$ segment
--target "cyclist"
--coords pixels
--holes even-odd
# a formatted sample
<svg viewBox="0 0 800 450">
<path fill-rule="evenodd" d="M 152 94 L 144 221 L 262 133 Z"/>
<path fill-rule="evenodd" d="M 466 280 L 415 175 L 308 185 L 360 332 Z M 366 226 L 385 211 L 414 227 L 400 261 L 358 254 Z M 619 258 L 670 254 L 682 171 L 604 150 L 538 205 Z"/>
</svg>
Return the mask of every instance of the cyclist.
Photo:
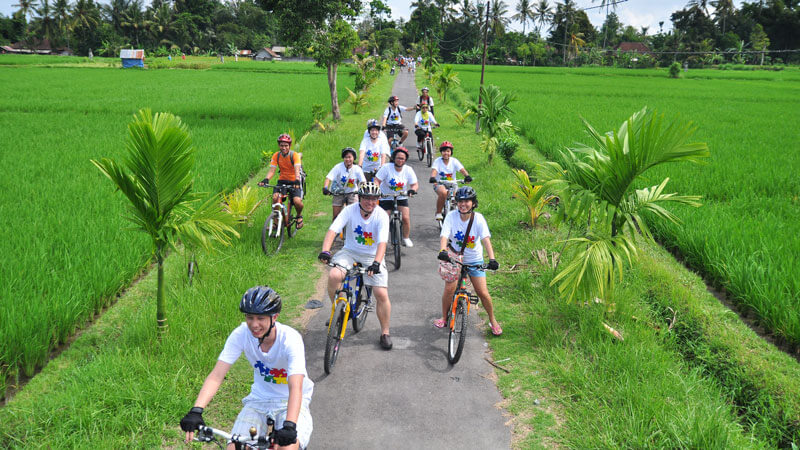
<svg viewBox="0 0 800 450">
<path fill-rule="evenodd" d="M 500 266 L 494 258 L 494 254 L 490 239 L 491 235 L 483 215 L 474 211 L 478 204 L 477 195 L 474 189 L 468 186 L 462 186 L 455 194 L 459 214 L 448 214 L 443 222 L 440 237 L 440 250 L 438 260 L 447 261 L 452 259 L 463 258 L 463 263 L 472 265 L 483 264 L 484 259 L 483 252 L 484 247 L 489 258 L 488 269 L 495 270 Z M 488 290 L 484 271 L 479 269 L 471 268 L 468 272 L 472 284 L 489 318 L 491 332 L 496 336 L 501 335 L 503 331 L 494 315 L 492 300 Z M 441 328 L 445 326 L 445 321 L 458 281 L 445 280 L 445 285 L 442 297 L 442 318 L 434 320 L 434 326 Z M 463 248 L 463 255 L 457 255 Z"/>
<path fill-rule="evenodd" d="M 390 325 L 391 305 L 388 293 L 388 275 L 384 259 L 389 233 L 389 217 L 383 210 L 377 207 L 380 194 L 379 187 L 373 182 L 365 182 L 360 185 L 358 193 L 359 202 L 345 207 L 326 233 L 318 259 L 326 264 L 332 261 L 345 267 L 351 267 L 356 261 L 369 268 L 363 280 L 367 286 L 371 286 L 377 302 L 376 312 L 381 326 L 380 346 L 388 351 L 393 347 L 390 335 Z M 336 293 L 346 274 L 341 268 L 336 267 L 329 271 L 328 284 L 328 292 L 331 302 L 335 301 Z M 334 239 L 345 227 L 347 231 L 343 248 L 332 257 L 330 251 Z"/>
<path fill-rule="evenodd" d="M 274 174 L 277 168 L 280 173 L 277 185 L 290 185 L 290 196 L 293 200 L 293 204 L 297 213 L 297 229 L 301 229 L 304 224 L 302 215 L 303 205 L 302 198 L 303 194 L 301 186 L 301 177 L 300 172 L 302 167 L 300 154 L 291 150 L 292 139 L 289 135 L 284 133 L 278 137 L 279 151 L 274 153 L 271 158 L 269 170 L 264 180 L 258 183 L 260 186 L 267 185 Z M 281 194 L 277 192 L 273 192 L 273 203 L 281 202 Z"/>
<path fill-rule="evenodd" d="M 441 221 L 443 217 L 442 213 L 447 195 L 447 188 L 443 185 L 437 182 L 441 180 L 455 181 L 457 172 L 464 175 L 464 181 L 470 184 L 472 178 L 458 159 L 452 157 L 454 147 L 449 141 L 445 141 L 440 144 L 439 150 L 441 154 L 432 164 L 432 168 L 429 182 L 434 184 L 434 190 L 437 195 L 435 219 Z"/>
<path fill-rule="evenodd" d="M 431 132 L 434 126 L 438 127 L 439 125 L 432 112 L 429 112 L 429 107 L 427 103 L 420 103 L 420 110 L 415 114 L 414 123 L 415 133 L 417 137 L 417 148 L 423 147 L 423 140 L 425 139 L 426 133 Z"/>
<path fill-rule="evenodd" d="M 405 164 L 408 159 L 409 155 L 408 151 L 403 147 L 397 147 L 393 152 L 391 160 L 392 164 L 387 164 L 382 167 L 375 176 L 375 181 L 379 184 L 382 195 L 380 202 L 380 206 L 385 210 L 390 212 L 393 208 L 393 201 L 389 194 L 393 192 L 401 192 L 405 191 L 411 196 L 415 195 L 418 189 L 418 181 L 415 173 L 413 169 Z M 402 196 L 398 198 L 398 208 L 402 214 L 403 232 L 403 244 L 407 247 L 413 247 L 413 243 L 410 239 L 410 212 L 408 204 L 408 197 Z"/>
<path fill-rule="evenodd" d="M 390 153 L 390 147 L 385 135 L 380 129 L 381 127 L 377 120 L 371 118 L 367 123 L 367 133 L 361 143 L 359 151 L 359 165 L 363 170 L 367 181 L 372 181 L 374 175 L 380 167 L 384 165 Z"/>
<path fill-rule="evenodd" d="M 389 130 L 387 133 L 387 137 L 391 137 L 393 132 L 402 133 L 400 140 L 400 145 L 404 142 L 408 135 L 408 130 L 402 124 L 402 112 L 411 109 L 407 107 L 399 105 L 399 97 L 392 95 L 388 100 L 389 104 L 383 115 L 382 124 L 381 124 L 383 128 Z"/>
<path fill-rule="evenodd" d="M 322 190 L 323 195 L 333 195 L 332 205 L 333 219 L 337 217 L 344 205 L 356 203 L 358 201 L 357 192 L 360 183 L 366 181 L 362 168 L 354 164 L 356 153 L 354 149 L 350 147 L 345 147 L 342 151 L 341 155 L 343 161 L 332 168 L 326 176 Z"/>
<path fill-rule="evenodd" d="M 280 296 L 268 286 L 256 286 L 246 291 L 240 302 L 239 308 L 246 318 L 228 337 L 215 366 L 205 380 L 193 406 L 180 423 L 181 429 L 186 432 L 186 442 L 190 443 L 199 425 L 203 425 L 202 412 L 215 395 L 232 365 L 243 352 L 253 369 L 253 381 L 249 395 L 242 400 L 243 407 L 234 424 L 231 433 L 249 436 L 249 427 L 256 427 L 259 436 L 266 434 L 266 418 L 268 414 L 275 419 L 276 441 L 279 449 L 292 449 L 305 448 L 309 441 L 313 426 L 309 409 L 314 383 L 306 374 L 305 353 L 302 337 L 296 330 L 277 321 L 282 305 Z M 233 443 L 227 447 L 233 449 Z"/>
<path fill-rule="evenodd" d="M 427 103 L 429 107 L 431 113 L 434 113 L 434 103 L 433 99 L 429 96 L 429 87 L 423 87 L 421 91 L 421 95 L 419 97 L 418 104 Z"/>
</svg>

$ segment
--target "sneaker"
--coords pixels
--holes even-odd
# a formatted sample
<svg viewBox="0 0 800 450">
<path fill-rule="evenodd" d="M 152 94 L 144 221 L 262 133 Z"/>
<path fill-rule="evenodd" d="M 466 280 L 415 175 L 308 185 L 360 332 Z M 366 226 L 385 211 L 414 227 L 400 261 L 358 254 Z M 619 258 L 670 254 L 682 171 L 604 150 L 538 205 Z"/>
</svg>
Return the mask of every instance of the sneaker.
<svg viewBox="0 0 800 450">
<path fill-rule="evenodd" d="M 435 216 L 435 220 L 440 221 L 444 220 L 443 219 L 443 215 L 440 213 L 436 213 Z"/>
<path fill-rule="evenodd" d="M 393 345 L 390 337 L 389 334 L 382 334 L 380 338 L 380 344 L 382 348 L 386 350 L 390 350 L 391 349 Z"/>
<path fill-rule="evenodd" d="M 411 238 L 403 238 L 403 245 L 410 248 L 413 247 L 413 242 L 409 239 Z"/>
</svg>

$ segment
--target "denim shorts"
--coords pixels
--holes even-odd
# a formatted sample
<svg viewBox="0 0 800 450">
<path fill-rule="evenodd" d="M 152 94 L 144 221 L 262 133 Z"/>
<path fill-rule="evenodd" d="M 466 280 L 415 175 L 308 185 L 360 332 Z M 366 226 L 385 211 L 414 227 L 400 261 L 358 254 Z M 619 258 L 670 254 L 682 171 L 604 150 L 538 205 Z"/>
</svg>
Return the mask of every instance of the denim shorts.
<svg viewBox="0 0 800 450">
<path fill-rule="evenodd" d="M 470 268 L 466 271 L 470 277 L 485 277 L 486 275 L 484 270 L 476 268 Z M 474 265 L 480 265 L 485 264 L 483 260 L 480 261 L 467 263 L 465 264 Z"/>
</svg>

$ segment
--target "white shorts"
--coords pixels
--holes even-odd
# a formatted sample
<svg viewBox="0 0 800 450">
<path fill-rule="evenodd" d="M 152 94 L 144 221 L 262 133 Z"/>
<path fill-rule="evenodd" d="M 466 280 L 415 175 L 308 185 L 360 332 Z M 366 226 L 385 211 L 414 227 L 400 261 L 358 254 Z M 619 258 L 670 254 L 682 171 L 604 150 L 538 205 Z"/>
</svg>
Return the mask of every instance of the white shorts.
<svg viewBox="0 0 800 450">
<path fill-rule="evenodd" d="M 281 429 L 287 413 L 287 401 L 283 400 L 264 401 L 252 400 L 249 396 L 242 400 L 244 405 L 233 426 L 231 434 L 239 434 L 249 439 L 249 429 L 254 426 L 258 431 L 256 436 L 263 436 L 266 432 L 266 422 L 268 416 L 273 417 L 274 422 L 274 429 Z M 303 400 L 297 422 L 297 438 L 301 449 L 307 448 L 313 428 L 313 423 L 308 402 Z"/>
<path fill-rule="evenodd" d="M 374 256 L 368 256 L 359 254 L 343 248 L 334 255 L 331 262 L 347 267 L 352 266 L 354 262 L 360 262 L 365 268 L 372 264 L 374 260 Z M 388 275 L 385 261 L 382 261 L 380 265 L 380 273 L 371 275 L 364 274 L 364 283 L 369 286 L 376 287 L 388 287 Z M 336 268 L 337 271 L 342 269 Z"/>
</svg>

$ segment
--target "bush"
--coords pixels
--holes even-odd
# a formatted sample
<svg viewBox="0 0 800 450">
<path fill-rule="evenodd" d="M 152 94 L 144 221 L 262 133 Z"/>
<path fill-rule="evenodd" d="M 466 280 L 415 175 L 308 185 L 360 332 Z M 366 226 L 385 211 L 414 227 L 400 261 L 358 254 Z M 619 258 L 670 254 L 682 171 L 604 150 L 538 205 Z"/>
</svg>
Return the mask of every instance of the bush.
<svg viewBox="0 0 800 450">
<path fill-rule="evenodd" d="M 518 149 L 520 144 L 517 136 L 513 134 L 504 137 L 499 140 L 498 146 L 498 150 L 502 157 L 508 162 L 514 155 Z"/>
<path fill-rule="evenodd" d="M 675 61 L 669 67 L 669 77 L 674 78 L 680 78 L 681 66 L 679 62 Z"/>
</svg>

